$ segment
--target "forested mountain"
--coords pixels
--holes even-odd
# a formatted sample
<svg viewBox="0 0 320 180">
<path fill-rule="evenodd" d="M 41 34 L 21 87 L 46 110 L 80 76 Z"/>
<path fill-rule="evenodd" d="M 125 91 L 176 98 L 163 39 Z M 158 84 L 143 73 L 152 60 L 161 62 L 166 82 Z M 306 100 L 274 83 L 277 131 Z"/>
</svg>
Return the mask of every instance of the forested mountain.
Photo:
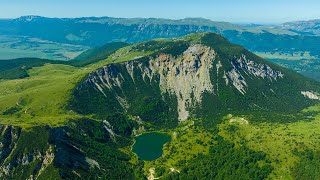
<svg viewBox="0 0 320 180">
<path fill-rule="evenodd" d="M 308 179 L 319 179 L 319 164 L 319 116 L 320 84 L 291 71 L 262 59 L 241 46 L 233 44 L 220 35 L 212 33 L 198 33 L 179 38 L 167 39 L 159 39 L 128 45 L 121 43 L 114 43 L 85 52 L 78 58 L 70 62 L 47 61 L 25 69 L 26 76 L 13 77 L 0 81 L 0 119 L 3 125 L 0 126 L 0 179 L 99 179 L 144 179 L 149 178 L 178 179 L 195 178 L 206 179 L 255 179 L 280 178 L 293 179 L 297 177 Z M 152 160 L 143 160 L 132 151 L 135 137 L 141 133 L 159 131 L 170 135 L 172 140 L 164 145 L 162 157 Z"/>
<path fill-rule="evenodd" d="M 37 16 L 24 16 L 16 19 L 0 20 L 0 34 L 5 35 L 12 35 L 25 36 L 62 43 L 82 45 L 94 47 L 102 45 L 109 42 L 119 41 L 129 43 L 133 43 L 140 42 L 157 38 L 167 38 L 178 37 L 197 32 L 213 32 L 221 34 L 232 42 L 242 45 L 252 51 L 263 52 L 277 52 L 282 54 L 287 53 L 291 54 L 308 52 L 313 56 L 318 56 L 320 51 L 314 46 L 320 42 L 320 38 L 312 36 L 304 36 L 292 31 L 274 27 L 243 27 L 225 22 L 217 22 L 200 18 L 192 18 L 177 20 L 149 18 L 151 19 L 138 18 L 128 19 L 122 18 L 100 17 L 68 18 L 49 18 Z"/>
</svg>

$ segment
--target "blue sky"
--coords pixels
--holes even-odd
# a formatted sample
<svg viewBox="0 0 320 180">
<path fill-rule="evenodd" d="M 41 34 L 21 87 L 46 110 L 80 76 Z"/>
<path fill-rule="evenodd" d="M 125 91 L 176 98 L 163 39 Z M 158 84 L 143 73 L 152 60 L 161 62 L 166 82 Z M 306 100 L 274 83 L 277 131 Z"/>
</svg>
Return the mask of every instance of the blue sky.
<svg viewBox="0 0 320 180">
<path fill-rule="evenodd" d="M 150 17 L 178 19 L 188 17 L 201 17 L 219 21 L 223 21 L 243 23 L 279 23 L 289 21 L 299 20 L 320 19 L 320 0 L 191 0 L 104 0 L 0 0 L 0 18 L 13 18 L 25 15 L 38 15 L 50 17 L 70 17 L 93 16 L 129 17 Z"/>
</svg>

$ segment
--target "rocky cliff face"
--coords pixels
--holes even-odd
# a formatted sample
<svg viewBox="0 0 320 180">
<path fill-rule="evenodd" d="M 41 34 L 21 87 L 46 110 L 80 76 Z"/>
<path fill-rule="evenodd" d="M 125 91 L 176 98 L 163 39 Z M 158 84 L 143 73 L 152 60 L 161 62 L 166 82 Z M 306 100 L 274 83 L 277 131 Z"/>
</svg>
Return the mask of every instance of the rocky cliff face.
<svg viewBox="0 0 320 180">
<path fill-rule="evenodd" d="M 43 147 L 35 146 L 31 150 L 26 143 L 30 143 L 31 142 L 23 142 L 25 141 L 31 140 L 27 137 L 31 137 L 35 134 L 31 133 L 30 134 L 23 132 L 21 128 L 5 125 L 0 125 L 0 137 L 1 141 L 0 152 L 0 163 L 1 161 L 0 170 L 0 179 L 15 178 L 20 178 L 37 179 L 48 166 L 53 163 L 54 155 L 53 145 L 44 145 Z M 41 144 L 41 141 L 35 143 Z M 43 131 L 40 130 L 39 133 Z M 34 139 L 35 141 L 39 139 Z"/>
<path fill-rule="evenodd" d="M 210 33 L 203 33 L 172 40 L 157 40 L 129 46 L 119 50 L 111 57 L 106 65 L 92 72 L 76 86 L 70 99 L 69 109 L 83 115 L 83 119 L 71 120 L 60 127 L 52 127 L 42 126 L 22 129 L 18 127 L 0 125 L 0 179 L 106 179 L 132 179 L 143 165 L 139 163 L 133 165 L 130 151 L 133 141 L 131 137 L 142 132 L 146 129 L 167 129 L 177 127 L 178 123 L 190 119 L 200 119 L 196 123 L 211 126 L 223 116 L 230 114 L 253 117 L 250 123 L 257 119 L 262 121 L 266 120 L 255 115 L 267 114 L 267 121 L 275 122 L 278 118 L 268 119 L 270 115 L 299 112 L 304 108 L 319 102 L 320 85 L 297 74 L 272 64 L 260 58 L 241 47 L 230 43 L 220 36 Z M 244 123 L 250 122 L 243 118 Z"/>
<path fill-rule="evenodd" d="M 163 53 L 161 50 L 153 55 L 123 63 L 108 65 L 90 74 L 86 80 L 76 89 L 75 93 L 88 92 L 95 92 L 100 94 L 106 100 L 96 106 L 107 106 L 112 101 L 125 111 L 137 115 L 141 115 L 136 110 L 140 105 L 137 101 L 151 95 L 168 106 L 167 113 L 172 114 L 181 121 L 194 117 L 199 117 L 199 114 L 212 112 L 216 113 L 227 110 L 234 111 L 261 110 L 279 110 L 288 106 L 294 107 L 294 101 L 300 101 L 306 106 L 309 103 L 301 93 L 301 89 L 306 89 L 302 84 L 294 85 L 292 89 L 288 89 L 294 78 L 291 72 L 273 65 L 263 60 L 240 47 L 232 45 L 212 34 L 202 34 L 198 42 L 191 41 L 182 53 L 178 54 Z M 296 100 L 292 100 L 290 96 L 296 96 Z M 89 94 L 81 94 L 85 96 Z"/>
<path fill-rule="evenodd" d="M 202 93 L 206 91 L 214 94 L 214 87 L 210 79 L 210 71 L 213 66 L 213 62 L 216 55 L 214 50 L 209 47 L 204 46 L 200 44 L 196 44 L 190 46 L 184 53 L 177 58 L 175 58 L 167 54 L 161 54 L 156 58 L 149 61 L 151 71 L 153 76 L 159 75 L 160 79 L 159 84 L 162 93 L 168 93 L 175 96 L 177 99 L 178 108 L 179 120 L 186 120 L 189 116 L 188 108 L 195 107 L 197 104 L 201 104 L 202 98 Z"/>
<path fill-rule="evenodd" d="M 253 61 L 246 58 L 246 55 L 242 54 L 240 57 L 233 61 L 231 61 L 232 69 L 226 73 L 227 78 L 226 79 L 226 83 L 228 83 L 230 79 L 232 81 L 231 82 L 235 88 L 244 95 L 246 93 L 246 89 L 249 88 L 247 83 L 246 82 L 244 77 L 241 73 L 241 71 L 247 75 L 253 76 L 257 78 L 260 78 L 268 80 L 276 80 L 284 77 L 284 74 L 280 71 L 272 69 L 271 67 L 266 64 L 259 64 Z"/>
<path fill-rule="evenodd" d="M 131 176 L 131 168 L 128 162 L 129 158 L 127 154 L 120 152 L 118 148 L 130 145 L 131 141 L 120 136 L 114 137 L 105 129 L 102 122 L 97 122 L 84 119 L 78 122 L 69 122 L 66 126 L 57 128 L 41 127 L 36 127 L 29 129 L 22 129 L 18 127 L 4 125 L 0 125 L 0 179 L 66 179 L 76 177 L 82 179 L 91 179 L 111 177 L 116 177 L 120 174 L 126 174 L 121 171 L 128 171 L 128 178 Z M 111 138 L 117 141 L 115 144 Z M 112 166 L 122 167 L 118 169 Z"/>
<path fill-rule="evenodd" d="M 177 98 L 176 100 L 178 105 L 177 110 L 180 120 L 186 120 L 189 115 L 188 108 L 196 106 L 197 104 L 201 104 L 202 98 L 202 93 L 206 91 L 214 94 L 214 86 L 210 79 L 210 71 L 213 66 L 213 62 L 215 59 L 215 51 L 209 47 L 198 44 L 190 46 L 182 55 L 176 58 L 169 54 L 161 54 L 154 58 L 150 58 L 145 64 L 138 61 L 127 62 L 121 65 L 126 67 L 127 72 L 126 73 L 130 75 L 132 83 L 135 83 L 135 79 L 134 72 L 139 74 L 145 83 L 150 83 L 153 81 L 158 84 L 161 94 L 168 94 Z M 89 77 L 89 83 L 93 83 L 98 90 L 106 97 L 105 91 L 111 91 L 115 88 L 119 88 L 121 89 L 124 83 L 125 79 L 121 73 L 121 72 L 114 72 L 112 66 L 107 66 L 103 69 L 99 70 Z M 125 97 L 121 96 L 116 97 L 123 108 L 128 108 L 129 105 Z"/>
</svg>

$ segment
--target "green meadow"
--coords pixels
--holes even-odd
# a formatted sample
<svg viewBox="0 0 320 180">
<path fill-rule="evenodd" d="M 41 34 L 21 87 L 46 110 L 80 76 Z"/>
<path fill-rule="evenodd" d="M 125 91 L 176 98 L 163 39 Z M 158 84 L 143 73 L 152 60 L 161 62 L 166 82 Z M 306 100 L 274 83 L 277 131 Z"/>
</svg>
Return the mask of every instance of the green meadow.
<svg viewBox="0 0 320 180">
<path fill-rule="evenodd" d="M 104 60 L 97 62 L 84 67 L 75 67 L 70 65 L 56 64 L 48 64 L 28 70 L 29 77 L 21 79 L 7 80 L 0 80 L 0 121 L 4 124 L 9 124 L 24 127 L 43 125 L 57 126 L 62 125 L 66 121 L 79 118 L 80 116 L 73 112 L 68 110 L 67 106 L 73 89 L 76 87 L 77 83 L 81 80 L 88 74 L 96 69 L 104 66 L 109 63 L 115 63 L 127 61 L 151 54 L 153 52 L 142 52 L 135 50 L 131 50 L 132 46 L 117 50 L 115 54 Z M 121 58 L 117 58 L 117 56 L 121 56 Z"/>
<path fill-rule="evenodd" d="M 80 45 L 62 44 L 64 43 L 53 42 L 36 38 L 27 37 L 23 36 L 10 36 L 0 35 L 0 60 L 14 59 L 19 58 L 37 58 L 57 60 L 69 60 L 74 58 L 90 47 Z"/>
</svg>

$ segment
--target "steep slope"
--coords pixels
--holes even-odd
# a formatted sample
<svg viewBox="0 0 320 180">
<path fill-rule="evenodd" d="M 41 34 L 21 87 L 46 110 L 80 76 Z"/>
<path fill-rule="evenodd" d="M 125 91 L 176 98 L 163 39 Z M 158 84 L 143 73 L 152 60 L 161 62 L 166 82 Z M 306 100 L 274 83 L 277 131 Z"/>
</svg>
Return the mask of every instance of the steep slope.
<svg viewBox="0 0 320 180">
<path fill-rule="evenodd" d="M 113 42 L 115 43 L 108 43 L 102 46 L 90 49 L 82 53 L 78 56 L 70 61 L 69 64 L 76 66 L 85 66 L 96 62 L 101 60 L 105 59 L 112 54 L 117 50 L 128 45 L 127 43 L 117 42 Z"/>
<path fill-rule="evenodd" d="M 220 35 L 209 33 L 200 33 L 174 39 L 157 39 L 152 41 L 126 46 L 117 50 L 113 53 L 106 51 L 106 59 L 81 67 L 59 64 L 48 64 L 28 70 L 30 77 L 19 80 L 1 80 L 0 109 L 0 119 L 4 125 L 0 125 L 0 179 L 144 179 L 148 177 L 162 177 L 166 179 L 204 178 L 219 179 L 227 178 L 236 179 L 294 178 L 296 169 L 298 176 L 303 177 L 303 173 L 316 169 L 317 152 L 320 148 L 318 141 L 319 107 L 306 108 L 319 102 L 320 84 L 264 60 L 240 46 L 232 44 Z M 151 161 L 142 161 L 132 152 L 133 138 L 146 131 L 162 131 L 171 135 L 172 141 L 164 145 L 162 158 Z M 316 168 L 310 170 L 302 167 L 306 164 Z M 90 57 L 96 61 L 94 53 L 89 52 Z M 309 155 L 316 158 L 310 160 Z"/>
<path fill-rule="evenodd" d="M 312 81 L 304 78 L 297 74 L 272 64 L 260 58 L 241 47 L 230 43 L 221 36 L 210 33 L 204 33 L 171 40 L 157 40 L 139 44 L 131 48 L 125 53 L 141 50 L 153 49 L 153 55 L 143 57 L 127 62 L 111 64 L 92 73 L 80 84 L 74 93 L 74 100 L 71 107 L 78 112 L 84 114 L 96 114 L 99 118 L 116 111 L 122 111 L 139 116 L 146 121 L 154 121 L 158 126 L 160 121 L 165 124 L 177 122 L 176 118 L 182 121 L 191 118 L 213 118 L 221 114 L 232 113 L 261 112 L 292 113 L 297 112 L 315 103 L 315 101 L 305 97 L 303 92 L 319 92 L 318 86 Z M 116 53 L 115 57 L 121 57 L 123 54 Z"/>
<path fill-rule="evenodd" d="M 119 148 L 123 148 L 133 143 L 132 141 L 124 137 L 118 136 L 114 139 L 104 127 L 103 129 L 103 123 L 91 120 L 83 119 L 80 121 L 72 121 L 66 124 L 64 127 L 54 128 L 43 126 L 34 127 L 29 129 L 22 129 L 19 127 L 4 125 L 0 125 L 0 139 L 1 143 L 0 152 L 0 179 L 73 179 L 77 178 L 84 179 L 110 178 L 111 177 L 119 179 L 128 179 L 133 177 L 133 170 L 131 164 L 129 163 L 130 155 L 120 151 Z"/>
</svg>

